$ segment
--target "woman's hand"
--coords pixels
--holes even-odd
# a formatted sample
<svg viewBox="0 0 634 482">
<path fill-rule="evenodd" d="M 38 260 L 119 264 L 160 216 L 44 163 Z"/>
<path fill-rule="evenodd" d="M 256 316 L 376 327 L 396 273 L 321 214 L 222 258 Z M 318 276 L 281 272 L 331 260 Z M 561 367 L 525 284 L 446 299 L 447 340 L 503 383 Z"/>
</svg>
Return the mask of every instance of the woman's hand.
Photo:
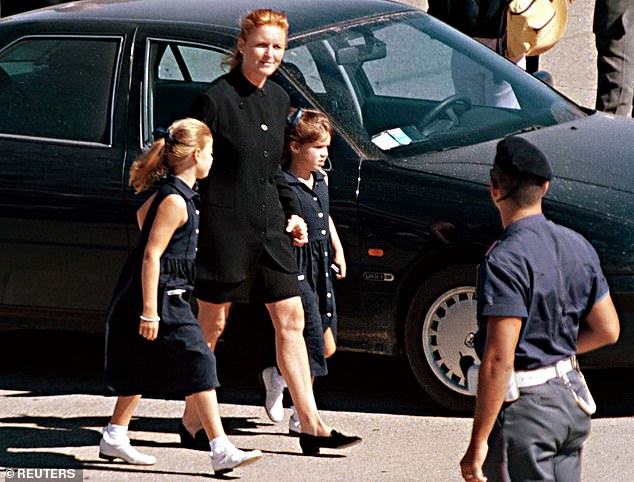
<svg viewBox="0 0 634 482">
<path fill-rule="evenodd" d="M 141 319 L 139 327 L 139 334 L 144 338 L 150 341 L 152 341 L 156 339 L 158 335 L 159 325 L 159 321 L 153 321 L 149 322 Z"/>
<path fill-rule="evenodd" d="M 307 226 L 305 222 L 302 218 L 297 215 L 293 214 L 289 219 L 287 223 L 286 232 L 290 234 L 292 238 L 292 246 L 302 246 L 308 243 L 308 233 Z"/>
</svg>

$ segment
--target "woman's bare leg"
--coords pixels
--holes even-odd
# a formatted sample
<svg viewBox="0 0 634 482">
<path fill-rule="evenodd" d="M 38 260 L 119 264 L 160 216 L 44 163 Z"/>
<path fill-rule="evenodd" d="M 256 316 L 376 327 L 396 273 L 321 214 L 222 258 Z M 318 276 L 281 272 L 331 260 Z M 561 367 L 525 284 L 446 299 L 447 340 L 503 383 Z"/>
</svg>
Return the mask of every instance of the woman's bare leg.
<svg viewBox="0 0 634 482">
<path fill-rule="evenodd" d="M 216 392 L 215 390 L 206 390 L 189 396 L 187 398 L 199 419 L 206 433 L 209 440 L 225 435 L 220 415 Z"/>
<path fill-rule="evenodd" d="M 229 312 L 231 307 L 231 303 L 224 303 L 220 304 L 210 303 L 198 300 L 198 321 L 206 341 L 212 351 L 214 351 L 218 340 L 225 328 Z"/>
<path fill-rule="evenodd" d="M 198 321 L 206 341 L 210 349 L 214 351 L 218 340 L 224 330 L 229 311 L 231 307 L 231 303 L 215 304 L 198 300 Z M 195 435 L 203 426 L 196 408 L 190 397 L 187 397 L 184 411 L 182 419 L 183 424 L 190 434 Z"/>
<path fill-rule="evenodd" d="M 329 436 L 331 431 L 330 427 L 324 423 L 318 412 L 312 388 L 307 351 L 305 341 L 303 337 L 304 319 L 303 309 L 300 297 L 293 297 L 266 305 L 274 325 L 277 364 L 287 384 L 302 427 L 302 432 L 312 435 Z"/>
</svg>

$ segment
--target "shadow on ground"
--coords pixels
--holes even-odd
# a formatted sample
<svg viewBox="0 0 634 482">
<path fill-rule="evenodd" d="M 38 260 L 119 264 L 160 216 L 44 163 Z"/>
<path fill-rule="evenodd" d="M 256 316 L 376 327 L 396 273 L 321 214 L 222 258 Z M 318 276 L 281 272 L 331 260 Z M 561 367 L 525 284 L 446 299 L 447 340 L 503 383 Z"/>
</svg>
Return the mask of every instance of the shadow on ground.
<svg viewBox="0 0 634 482">
<path fill-rule="evenodd" d="M 23 392 L 12 396 L 45 396 L 69 394 L 101 394 L 103 355 L 103 339 L 101 335 L 60 332 L 10 331 L 0 333 L 0 390 Z M 456 416 L 430 400 L 416 382 L 403 358 L 344 352 L 338 352 L 329 362 L 329 375 L 316 381 L 315 390 L 319 408 L 327 410 L 429 416 Z M 274 358 L 272 333 L 266 330 L 255 333 L 247 329 L 247 335 L 236 327 L 227 331 L 226 338 L 217 348 L 219 377 L 222 385 L 218 392 L 220 402 L 250 405 L 261 405 L 262 395 L 258 374 L 262 368 L 271 364 Z M 632 369 L 586 371 L 586 376 L 599 408 L 595 417 L 634 416 L 634 386 L 628 382 L 634 373 Z"/>
</svg>

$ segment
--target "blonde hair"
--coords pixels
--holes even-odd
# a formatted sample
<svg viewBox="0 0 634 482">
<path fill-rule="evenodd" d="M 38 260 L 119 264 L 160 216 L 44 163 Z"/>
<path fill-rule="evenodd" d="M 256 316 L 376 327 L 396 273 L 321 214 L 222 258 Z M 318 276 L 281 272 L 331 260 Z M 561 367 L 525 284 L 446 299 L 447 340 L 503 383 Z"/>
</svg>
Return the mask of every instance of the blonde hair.
<svg viewBox="0 0 634 482">
<path fill-rule="evenodd" d="M 276 26 L 283 30 L 286 36 L 288 32 L 288 19 L 284 13 L 270 9 L 259 9 L 251 11 L 241 22 L 239 38 L 246 42 L 250 33 L 255 29 L 261 26 Z M 233 70 L 241 64 L 243 59 L 243 54 L 238 50 L 237 43 L 234 51 L 225 60 L 223 64 L 228 65 L 230 70 Z"/>
<path fill-rule="evenodd" d="M 333 133 L 332 125 L 329 119 L 323 112 L 313 109 L 291 108 L 287 120 L 284 151 L 282 158 L 282 164 L 285 169 L 290 165 L 291 160 L 290 143 L 295 142 L 302 144 L 317 142 L 328 136 L 332 137 Z"/>
<path fill-rule="evenodd" d="M 168 173 L 177 174 L 187 167 L 186 163 L 188 158 L 197 148 L 202 149 L 212 140 L 211 132 L 206 124 L 193 118 L 185 118 L 173 122 L 168 129 L 157 130 L 154 137 L 161 136 L 153 144 L 150 149 L 143 153 L 139 158 L 135 160 L 130 169 L 129 185 L 133 187 L 136 193 L 147 190 L 152 184 Z"/>
</svg>

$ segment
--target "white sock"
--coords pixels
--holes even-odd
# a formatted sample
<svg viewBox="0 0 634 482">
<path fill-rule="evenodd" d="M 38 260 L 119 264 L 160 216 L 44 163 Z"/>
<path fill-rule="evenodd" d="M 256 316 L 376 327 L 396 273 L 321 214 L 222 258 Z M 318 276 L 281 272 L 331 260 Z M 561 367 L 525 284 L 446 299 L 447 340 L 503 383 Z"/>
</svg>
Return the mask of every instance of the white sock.
<svg viewBox="0 0 634 482">
<path fill-rule="evenodd" d="M 113 443 L 123 443 L 128 441 L 127 433 L 128 431 L 128 426 L 118 425 L 113 424 L 109 423 L 106 430 Z"/>
<path fill-rule="evenodd" d="M 209 442 L 211 451 L 213 455 L 217 455 L 221 454 L 225 452 L 233 446 L 232 442 L 228 438 L 226 435 L 222 435 L 213 439 Z"/>
</svg>

